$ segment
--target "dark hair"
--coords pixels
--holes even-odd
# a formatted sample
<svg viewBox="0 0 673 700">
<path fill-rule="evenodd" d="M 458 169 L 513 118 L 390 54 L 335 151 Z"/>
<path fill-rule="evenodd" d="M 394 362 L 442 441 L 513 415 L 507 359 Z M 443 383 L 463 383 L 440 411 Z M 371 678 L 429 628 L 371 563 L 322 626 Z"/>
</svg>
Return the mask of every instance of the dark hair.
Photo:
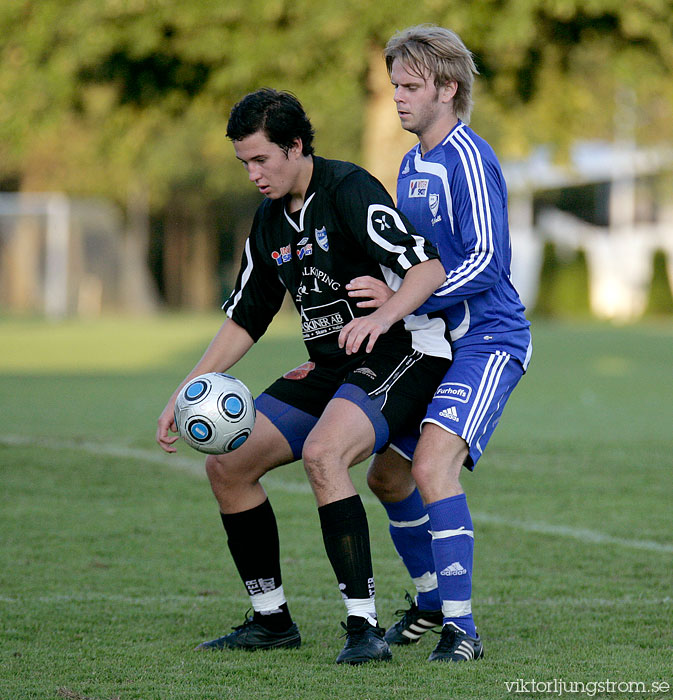
<svg viewBox="0 0 673 700">
<path fill-rule="evenodd" d="M 263 131 L 268 139 L 283 149 L 286 153 L 293 145 L 296 139 L 300 138 L 302 142 L 302 152 L 304 156 L 313 154 L 312 143 L 314 132 L 310 121 L 298 99 L 289 92 L 279 91 L 268 88 L 263 88 L 247 95 L 234 105 L 229 118 L 226 135 L 231 141 L 239 141 L 259 131 Z"/>
</svg>

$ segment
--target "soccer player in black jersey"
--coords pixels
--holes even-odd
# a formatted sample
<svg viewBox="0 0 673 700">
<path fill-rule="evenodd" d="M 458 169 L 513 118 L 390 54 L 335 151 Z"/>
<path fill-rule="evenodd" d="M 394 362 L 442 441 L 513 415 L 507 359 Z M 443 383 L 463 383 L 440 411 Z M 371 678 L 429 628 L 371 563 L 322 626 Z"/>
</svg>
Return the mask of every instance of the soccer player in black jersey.
<svg viewBox="0 0 673 700">
<path fill-rule="evenodd" d="M 158 420 L 157 441 L 166 452 L 175 452 L 174 401 L 180 389 L 195 376 L 210 371 L 226 371 L 236 363 L 264 333 L 288 291 L 299 313 L 309 361 L 278 379 L 257 398 L 257 420 L 250 438 L 233 453 L 207 457 L 206 470 L 220 510 L 232 557 L 247 590 L 255 614 L 233 632 L 198 647 L 208 649 L 252 649 L 300 646 L 300 634 L 290 615 L 281 580 L 278 534 L 274 513 L 259 479 L 272 468 L 302 458 L 317 502 L 325 546 L 347 608 L 346 643 L 336 662 L 354 664 L 391 658 L 390 650 L 377 621 L 368 527 L 365 510 L 349 476 L 349 468 L 385 446 L 405 425 L 418 423 L 435 388 L 449 364 L 451 353 L 443 321 L 425 316 L 404 320 L 446 277 L 435 248 L 415 232 L 378 181 L 352 163 L 326 160 L 313 154 L 311 123 L 295 96 L 264 88 L 245 97 L 232 109 L 227 130 L 238 158 L 265 199 L 257 210 L 234 291 L 223 306 L 228 316 L 201 358 L 170 399 Z M 362 274 L 386 280 L 397 292 L 377 310 L 360 309 L 350 299 L 345 285 Z"/>
</svg>

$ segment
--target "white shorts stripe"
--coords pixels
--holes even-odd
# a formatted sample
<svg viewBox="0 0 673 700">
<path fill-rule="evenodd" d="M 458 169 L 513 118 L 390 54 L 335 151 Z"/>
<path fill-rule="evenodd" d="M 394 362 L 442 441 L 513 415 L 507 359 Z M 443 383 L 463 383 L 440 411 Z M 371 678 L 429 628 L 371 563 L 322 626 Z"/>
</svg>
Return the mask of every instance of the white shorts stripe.
<svg viewBox="0 0 673 700">
<path fill-rule="evenodd" d="M 485 369 L 482 375 L 475 399 L 469 414 L 463 430 L 463 435 L 468 443 L 469 445 L 468 436 L 470 431 L 470 427 L 476 413 L 480 410 L 484 395 L 490 378 L 494 363 L 497 361 L 498 356 L 497 353 L 489 356 Z"/>
<path fill-rule="evenodd" d="M 498 351 L 490 357 L 478 389 L 477 396 L 469 414 L 463 432 L 464 438 L 468 444 L 471 444 L 482 420 L 492 400 L 502 373 L 510 358 L 510 354 Z"/>
<path fill-rule="evenodd" d="M 383 394 L 385 398 L 379 410 L 383 410 L 387 402 L 388 395 L 390 390 L 401 377 L 418 362 L 425 356 L 418 351 L 414 351 L 405 357 L 384 381 L 379 387 L 369 392 L 367 396 L 374 397 Z"/>
<path fill-rule="evenodd" d="M 387 394 L 390 389 L 403 375 L 410 368 L 417 362 L 423 358 L 423 354 L 415 351 L 410 354 L 405 356 L 395 368 L 383 381 L 378 387 L 370 391 L 368 395 L 372 397 L 377 396 L 383 393 Z"/>
</svg>

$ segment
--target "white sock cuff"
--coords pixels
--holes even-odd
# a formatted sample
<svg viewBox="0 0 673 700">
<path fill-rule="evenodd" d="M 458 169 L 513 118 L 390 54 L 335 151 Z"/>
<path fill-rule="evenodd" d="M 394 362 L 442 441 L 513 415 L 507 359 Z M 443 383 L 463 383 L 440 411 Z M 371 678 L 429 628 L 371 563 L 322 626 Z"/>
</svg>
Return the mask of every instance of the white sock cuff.
<svg viewBox="0 0 673 700">
<path fill-rule="evenodd" d="M 279 609 L 282 604 L 287 603 L 282 585 L 271 591 L 250 596 L 251 604 L 255 612 L 267 612 Z"/>
<path fill-rule="evenodd" d="M 344 598 L 348 616 L 355 616 L 362 617 L 368 620 L 373 626 L 377 626 L 377 616 L 375 604 L 375 600 L 373 597 L 364 599 Z"/>
</svg>

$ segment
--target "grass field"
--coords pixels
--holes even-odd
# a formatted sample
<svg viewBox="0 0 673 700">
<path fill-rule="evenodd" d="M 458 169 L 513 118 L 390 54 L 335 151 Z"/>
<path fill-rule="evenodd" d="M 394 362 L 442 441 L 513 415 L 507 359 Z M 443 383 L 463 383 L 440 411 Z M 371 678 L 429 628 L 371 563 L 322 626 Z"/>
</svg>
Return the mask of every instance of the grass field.
<svg viewBox="0 0 673 700">
<path fill-rule="evenodd" d="M 298 463 L 269 474 L 265 482 L 279 521 L 285 589 L 305 642 L 299 650 L 254 653 L 195 653 L 194 644 L 224 633 L 243 620 L 248 601 L 230 559 L 199 455 L 183 445 L 176 457 L 163 454 L 153 442 L 156 418 L 173 388 L 199 356 L 221 319 L 217 317 L 168 316 L 155 319 L 109 319 L 51 324 L 36 320 L 0 319 L 0 539 L 0 699 L 187 699 L 478 699 L 566 697 L 673 698 L 673 325 L 611 326 L 534 324 L 535 353 L 529 373 L 517 390 L 476 473 L 463 477 L 477 531 L 473 610 L 487 651 L 484 662 L 450 666 L 425 662 L 436 638 L 426 635 L 417 647 L 395 650 L 392 663 L 352 668 L 336 667 L 344 609 L 323 549 L 315 505 Z M 363 464 L 353 470 L 370 518 L 379 615 L 388 627 L 410 583 L 389 540 L 384 512 L 366 489 Z M 257 392 L 280 372 L 305 360 L 303 349 L 292 337 L 293 321 L 280 321 L 233 372 Z"/>
</svg>

